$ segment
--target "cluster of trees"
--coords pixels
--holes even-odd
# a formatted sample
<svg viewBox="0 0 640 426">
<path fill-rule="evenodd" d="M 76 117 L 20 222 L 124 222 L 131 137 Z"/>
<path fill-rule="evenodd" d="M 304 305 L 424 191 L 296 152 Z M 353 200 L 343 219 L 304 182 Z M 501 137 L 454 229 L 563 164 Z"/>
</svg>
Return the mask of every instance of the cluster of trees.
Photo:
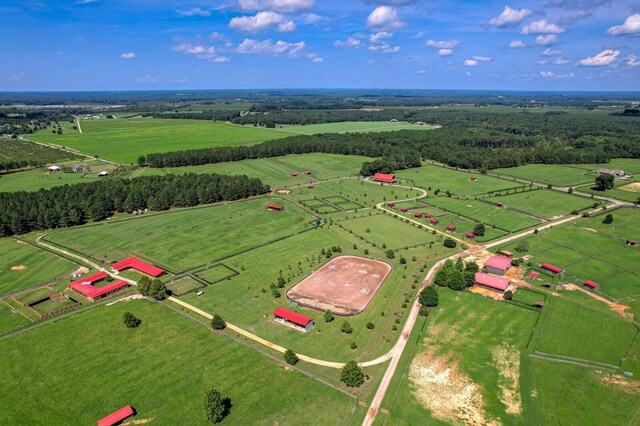
<svg viewBox="0 0 640 426">
<path fill-rule="evenodd" d="M 351 360 L 346 363 L 341 371 L 340 380 L 348 386 L 353 388 L 354 387 L 358 387 L 363 384 L 365 380 L 365 376 L 361 368 L 355 360 Z"/>
<path fill-rule="evenodd" d="M 134 315 L 130 312 L 125 312 L 123 316 L 123 321 L 126 327 L 131 328 L 136 328 L 141 324 L 141 320 Z"/>
<path fill-rule="evenodd" d="M 434 307 L 438 306 L 439 302 L 439 297 L 438 292 L 436 287 L 432 285 L 429 285 L 423 289 L 419 294 L 419 302 L 422 306 L 427 307 Z"/>
<path fill-rule="evenodd" d="M 53 127 L 56 129 L 60 128 L 60 122 L 73 122 L 75 110 L 40 110 L 42 109 L 32 110 L 16 109 L 14 110 L 10 109 L 0 113 L 0 134 L 30 134 L 42 129 Z"/>
<path fill-rule="evenodd" d="M 217 330 L 222 330 L 226 327 L 226 323 L 222 317 L 218 314 L 214 314 L 212 319 L 211 321 L 211 325 L 212 329 Z"/>
<path fill-rule="evenodd" d="M 204 407 L 207 420 L 212 423 L 219 423 L 229 414 L 231 406 L 231 400 L 227 397 L 223 397 L 219 391 L 211 387 L 205 394 Z"/>
<path fill-rule="evenodd" d="M 595 179 L 595 188 L 600 191 L 604 191 L 609 190 L 613 188 L 615 183 L 615 177 L 610 174 L 599 174 Z"/>
<path fill-rule="evenodd" d="M 164 283 L 157 279 L 151 279 L 144 275 L 138 282 L 138 289 L 140 293 L 144 295 L 152 298 L 156 300 L 163 300 L 170 294 Z"/>
<path fill-rule="evenodd" d="M 91 220 L 96 221 L 104 220 L 116 212 L 132 212 L 142 210 L 166 210 L 172 207 L 185 207 L 231 200 L 236 200 L 268 192 L 270 188 L 258 179 L 245 176 L 228 176 L 212 174 L 189 174 L 179 176 L 173 175 L 140 177 L 132 179 L 120 179 L 104 180 L 84 184 L 68 185 L 32 192 L 0 193 L 0 236 L 8 236 L 38 230 L 58 228 L 83 224 Z"/>
<path fill-rule="evenodd" d="M 470 262 L 465 265 L 462 258 L 458 258 L 455 263 L 451 259 L 447 259 L 441 268 L 436 273 L 433 280 L 433 284 L 443 287 L 448 287 L 454 290 L 461 291 L 473 285 L 475 281 L 475 273 L 479 271 L 479 266 L 474 262 Z"/>
</svg>

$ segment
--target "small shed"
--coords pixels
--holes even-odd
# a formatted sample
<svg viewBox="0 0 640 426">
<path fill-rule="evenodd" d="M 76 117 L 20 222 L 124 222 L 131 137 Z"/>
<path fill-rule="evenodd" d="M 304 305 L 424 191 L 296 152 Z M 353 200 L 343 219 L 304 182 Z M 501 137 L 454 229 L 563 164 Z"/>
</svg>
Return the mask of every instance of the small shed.
<svg viewBox="0 0 640 426">
<path fill-rule="evenodd" d="M 438 219 L 434 218 L 430 220 L 431 225 L 432 224 L 436 224 L 438 223 Z"/>
<path fill-rule="evenodd" d="M 530 279 L 536 279 L 538 278 L 540 273 L 537 271 L 531 271 L 528 275 L 527 277 Z"/>
<path fill-rule="evenodd" d="M 586 280 L 582 282 L 585 286 L 593 290 L 598 290 L 600 285 L 596 282 L 591 280 Z"/>
<path fill-rule="evenodd" d="M 395 203 L 394 205 L 394 202 L 388 202 L 385 204 L 389 207 L 394 207 Z"/>
<path fill-rule="evenodd" d="M 503 207 L 504 204 L 500 202 L 497 202 L 493 204 L 495 205 L 493 206 L 498 207 Z"/>
<path fill-rule="evenodd" d="M 397 180 L 394 175 L 391 174 L 375 173 L 373 181 L 377 182 L 386 183 L 395 183 L 398 181 Z"/>
<path fill-rule="evenodd" d="M 291 175 L 293 177 L 298 177 L 299 175 L 299 173 L 297 172 L 292 172 Z"/>
<path fill-rule="evenodd" d="M 475 238 L 475 234 L 471 232 L 468 232 L 464 235 L 469 239 L 473 239 Z"/>
<path fill-rule="evenodd" d="M 284 207 L 280 205 L 272 204 L 268 204 L 267 207 L 268 210 L 275 211 L 283 211 L 284 209 Z"/>
<path fill-rule="evenodd" d="M 403 212 L 408 212 L 409 209 L 405 207 L 402 207 L 400 210 Z"/>
<path fill-rule="evenodd" d="M 433 215 L 429 213 L 425 213 L 424 216 L 426 218 L 432 218 L 433 216 Z"/>
<path fill-rule="evenodd" d="M 450 224 L 451 225 L 447 225 L 446 229 L 449 231 L 455 231 L 456 229 L 456 227 L 454 225 Z"/>
<path fill-rule="evenodd" d="M 545 303 L 542 301 L 536 301 L 538 302 L 534 302 L 533 305 L 535 307 L 540 308 L 544 307 Z"/>
<path fill-rule="evenodd" d="M 637 241 L 635 240 L 627 240 L 626 243 L 628 245 L 633 246 L 637 245 Z"/>
<path fill-rule="evenodd" d="M 291 311 L 287 309 L 278 307 L 273 312 L 275 321 L 287 325 L 304 332 L 310 330 L 313 325 L 313 320 L 307 316 Z"/>
<path fill-rule="evenodd" d="M 116 411 L 97 421 L 97 426 L 111 426 L 118 425 L 122 424 L 130 419 L 135 416 L 135 412 L 133 408 L 128 405 Z"/>
<path fill-rule="evenodd" d="M 99 173 L 98 174 L 99 177 L 104 177 L 108 176 L 109 172 L 108 174 L 108 171 L 103 171 Z"/>
<path fill-rule="evenodd" d="M 548 263 L 544 263 L 540 265 L 542 268 L 552 272 L 556 274 L 561 274 L 564 270 L 561 268 Z"/>
<path fill-rule="evenodd" d="M 512 252 L 505 250 L 500 250 L 498 253 L 506 257 L 513 258 L 514 254 Z"/>
<path fill-rule="evenodd" d="M 418 218 L 422 218 L 423 217 L 423 213 L 417 212 L 414 215 L 414 217 Z"/>
<path fill-rule="evenodd" d="M 48 166 L 48 170 L 51 172 L 57 172 L 61 170 L 61 167 L 60 167 L 56 165 L 53 165 L 49 167 Z"/>
<path fill-rule="evenodd" d="M 470 179 L 472 181 L 477 181 L 478 177 L 477 179 L 477 176 L 471 176 Z"/>
<path fill-rule="evenodd" d="M 313 173 L 310 171 L 305 171 L 304 174 L 306 175 L 310 175 Z"/>
<path fill-rule="evenodd" d="M 316 186 L 313 184 L 309 184 L 308 183 L 307 188 L 312 189 Z"/>
<path fill-rule="evenodd" d="M 546 281 L 548 282 L 545 282 L 541 285 L 546 288 L 550 288 L 552 286 L 552 282 Z"/>
</svg>

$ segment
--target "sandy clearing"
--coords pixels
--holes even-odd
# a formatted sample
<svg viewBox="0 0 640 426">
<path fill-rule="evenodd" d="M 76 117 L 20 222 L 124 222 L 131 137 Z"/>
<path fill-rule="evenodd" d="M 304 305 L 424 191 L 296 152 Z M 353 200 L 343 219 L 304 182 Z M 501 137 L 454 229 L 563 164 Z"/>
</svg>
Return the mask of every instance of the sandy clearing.
<svg viewBox="0 0 640 426">
<path fill-rule="evenodd" d="M 504 342 L 501 346 L 493 348 L 492 353 L 492 358 L 500 373 L 499 384 L 501 395 L 501 401 L 506 407 L 506 414 L 519 415 L 522 413 L 522 404 L 521 393 L 519 384 L 520 376 L 520 354 L 517 347 Z"/>
<path fill-rule="evenodd" d="M 629 184 L 621 186 L 618 189 L 629 192 L 633 192 L 638 193 L 640 192 L 640 182 L 634 182 Z"/>
<path fill-rule="evenodd" d="M 573 291 L 579 291 L 584 293 L 595 299 L 604 303 L 610 306 L 612 310 L 616 311 L 620 315 L 624 318 L 633 321 L 634 315 L 631 313 L 624 312 L 631 307 L 630 306 L 617 303 L 611 301 L 592 292 L 582 288 L 574 284 L 564 284 L 558 287 L 558 288 L 562 290 Z"/>
<path fill-rule="evenodd" d="M 625 393 L 631 395 L 640 394 L 640 382 L 636 380 L 630 380 L 624 377 L 617 374 L 605 373 L 600 372 L 596 372 L 597 379 L 607 387 L 613 389 L 617 390 L 621 390 Z"/>
<path fill-rule="evenodd" d="M 24 265 L 16 265 L 9 268 L 13 271 L 22 271 L 26 269 L 26 266 Z"/>
</svg>

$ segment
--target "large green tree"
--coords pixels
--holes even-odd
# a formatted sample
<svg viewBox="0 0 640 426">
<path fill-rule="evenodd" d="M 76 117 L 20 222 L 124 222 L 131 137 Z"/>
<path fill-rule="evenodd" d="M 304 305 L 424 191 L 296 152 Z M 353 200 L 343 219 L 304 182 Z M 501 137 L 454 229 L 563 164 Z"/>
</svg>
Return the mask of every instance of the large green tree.
<svg viewBox="0 0 640 426">
<path fill-rule="evenodd" d="M 361 368 L 356 361 L 352 360 L 346 363 L 343 368 L 341 372 L 340 380 L 350 387 L 358 387 L 364 383 L 365 377 L 363 372 Z"/>
<path fill-rule="evenodd" d="M 608 190 L 613 188 L 614 186 L 615 179 L 613 175 L 607 174 L 599 174 L 595 179 L 595 186 L 597 190 L 604 191 Z"/>
<path fill-rule="evenodd" d="M 222 421 L 228 412 L 229 402 L 228 398 L 223 398 L 221 394 L 218 390 L 212 388 L 206 391 L 204 406 L 207 420 L 212 423 L 218 423 Z"/>
<path fill-rule="evenodd" d="M 421 305 L 429 307 L 433 307 L 438 306 L 439 302 L 439 297 L 437 289 L 434 285 L 429 285 L 422 290 L 419 295 L 419 301 Z"/>
</svg>

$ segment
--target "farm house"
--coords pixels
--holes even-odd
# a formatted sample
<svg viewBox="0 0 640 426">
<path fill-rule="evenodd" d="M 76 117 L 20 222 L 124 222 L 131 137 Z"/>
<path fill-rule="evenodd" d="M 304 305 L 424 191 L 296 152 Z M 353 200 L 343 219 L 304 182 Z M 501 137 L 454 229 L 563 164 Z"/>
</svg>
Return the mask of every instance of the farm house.
<svg viewBox="0 0 640 426">
<path fill-rule="evenodd" d="M 413 215 L 417 218 L 422 218 L 423 216 L 423 214 L 418 212 Z"/>
<path fill-rule="evenodd" d="M 560 274 L 564 271 L 562 268 L 546 263 L 544 263 L 540 265 L 542 268 L 552 272 L 556 274 Z"/>
<path fill-rule="evenodd" d="M 506 291 L 511 281 L 507 278 L 480 272 L 476 272 L 475 275 L 475 281 L 476 285 L 495 291 L 502 293 Z"/>
<path fill-rule="evenodd" d="M 512 265 L 512 259 L 507 257 L 501 256 L 492 256 L 485 262 L 484 269 L 488 272 L 499 275 L 504 275 Z"/>
<path fill-rule="evenodd" d="M 276 308 L 273 313 L 275 321 L 289 326 L 303 332 L 309 331 L 313 325 L 313 320 L 306 316 L 289 310 L 284 308 Z"/>
<path fill-rule="evenodd" d="M 56 165 L 51 165 L 53 166 L 48 167 L 48 170 L 51 172 L 57 172 L 61 170 L 61 168 L 60 167 Z"/>
<path fill-rule="evenodd" d="M 391 174 L 375 173 L 373 181 L 377 182 L 386 183 L 395 183 L 398 181 L 397 180 L 394 175 Z"/>
<path fill-rule="evenodd" d="M 591 280 L 586 280 L 582 282 L 585 286 L 593 290 L 598 290 L 600 285 L 596 282 Z"/>
<path fill-rule="evenodd" d="M 445 228 L 449 231 L 455 231 L 456 229 L 457 228 L 453 225 L 451 224 L 449 225 Z"/>
<path fill-rule="evenodd" d="M 154 277 L 158 277 L 166 272 L 162 269 L 143 261 L 134 256 L 115 263 L 110 267 L 119 272 L 126 269 L 131 268 L 148 275 Z"/>
<path fill-rule="evenodd" d="M 109 426 L 118 425 L 122 424 L 130 419 L 135 416 L 135 412 L 132 407 L 128 405 L 112 413 L 97 421 L 97 426 Z"/>
<path fill-rule="evenodd" d="M 267 207 L 268 210 L 275 211 L 283 211 L 284 209 L 284 207 L 280 205 L 272 204 L 268 204 Z"/>
<path fill-rule="evenodd" d="M 79 280 L 69 283 L 68 286 L 70 289 L 92 301 L 95 301 L 112 294 L 130 285 L 124 281 L 120 281 L 109 284 L 103 287 L 96 287 L 94 284 L 101 281 L 108 276 L 106 272 L 100 272 Z"/>
<path fill-rule="evenodd" d="M 625 176 L 624 170 L 618 169 L 613 169 L 602 168 L 598 169 L 597 173 L 601 175 L 608 175 L 621 176 Z"/>
</svg>

